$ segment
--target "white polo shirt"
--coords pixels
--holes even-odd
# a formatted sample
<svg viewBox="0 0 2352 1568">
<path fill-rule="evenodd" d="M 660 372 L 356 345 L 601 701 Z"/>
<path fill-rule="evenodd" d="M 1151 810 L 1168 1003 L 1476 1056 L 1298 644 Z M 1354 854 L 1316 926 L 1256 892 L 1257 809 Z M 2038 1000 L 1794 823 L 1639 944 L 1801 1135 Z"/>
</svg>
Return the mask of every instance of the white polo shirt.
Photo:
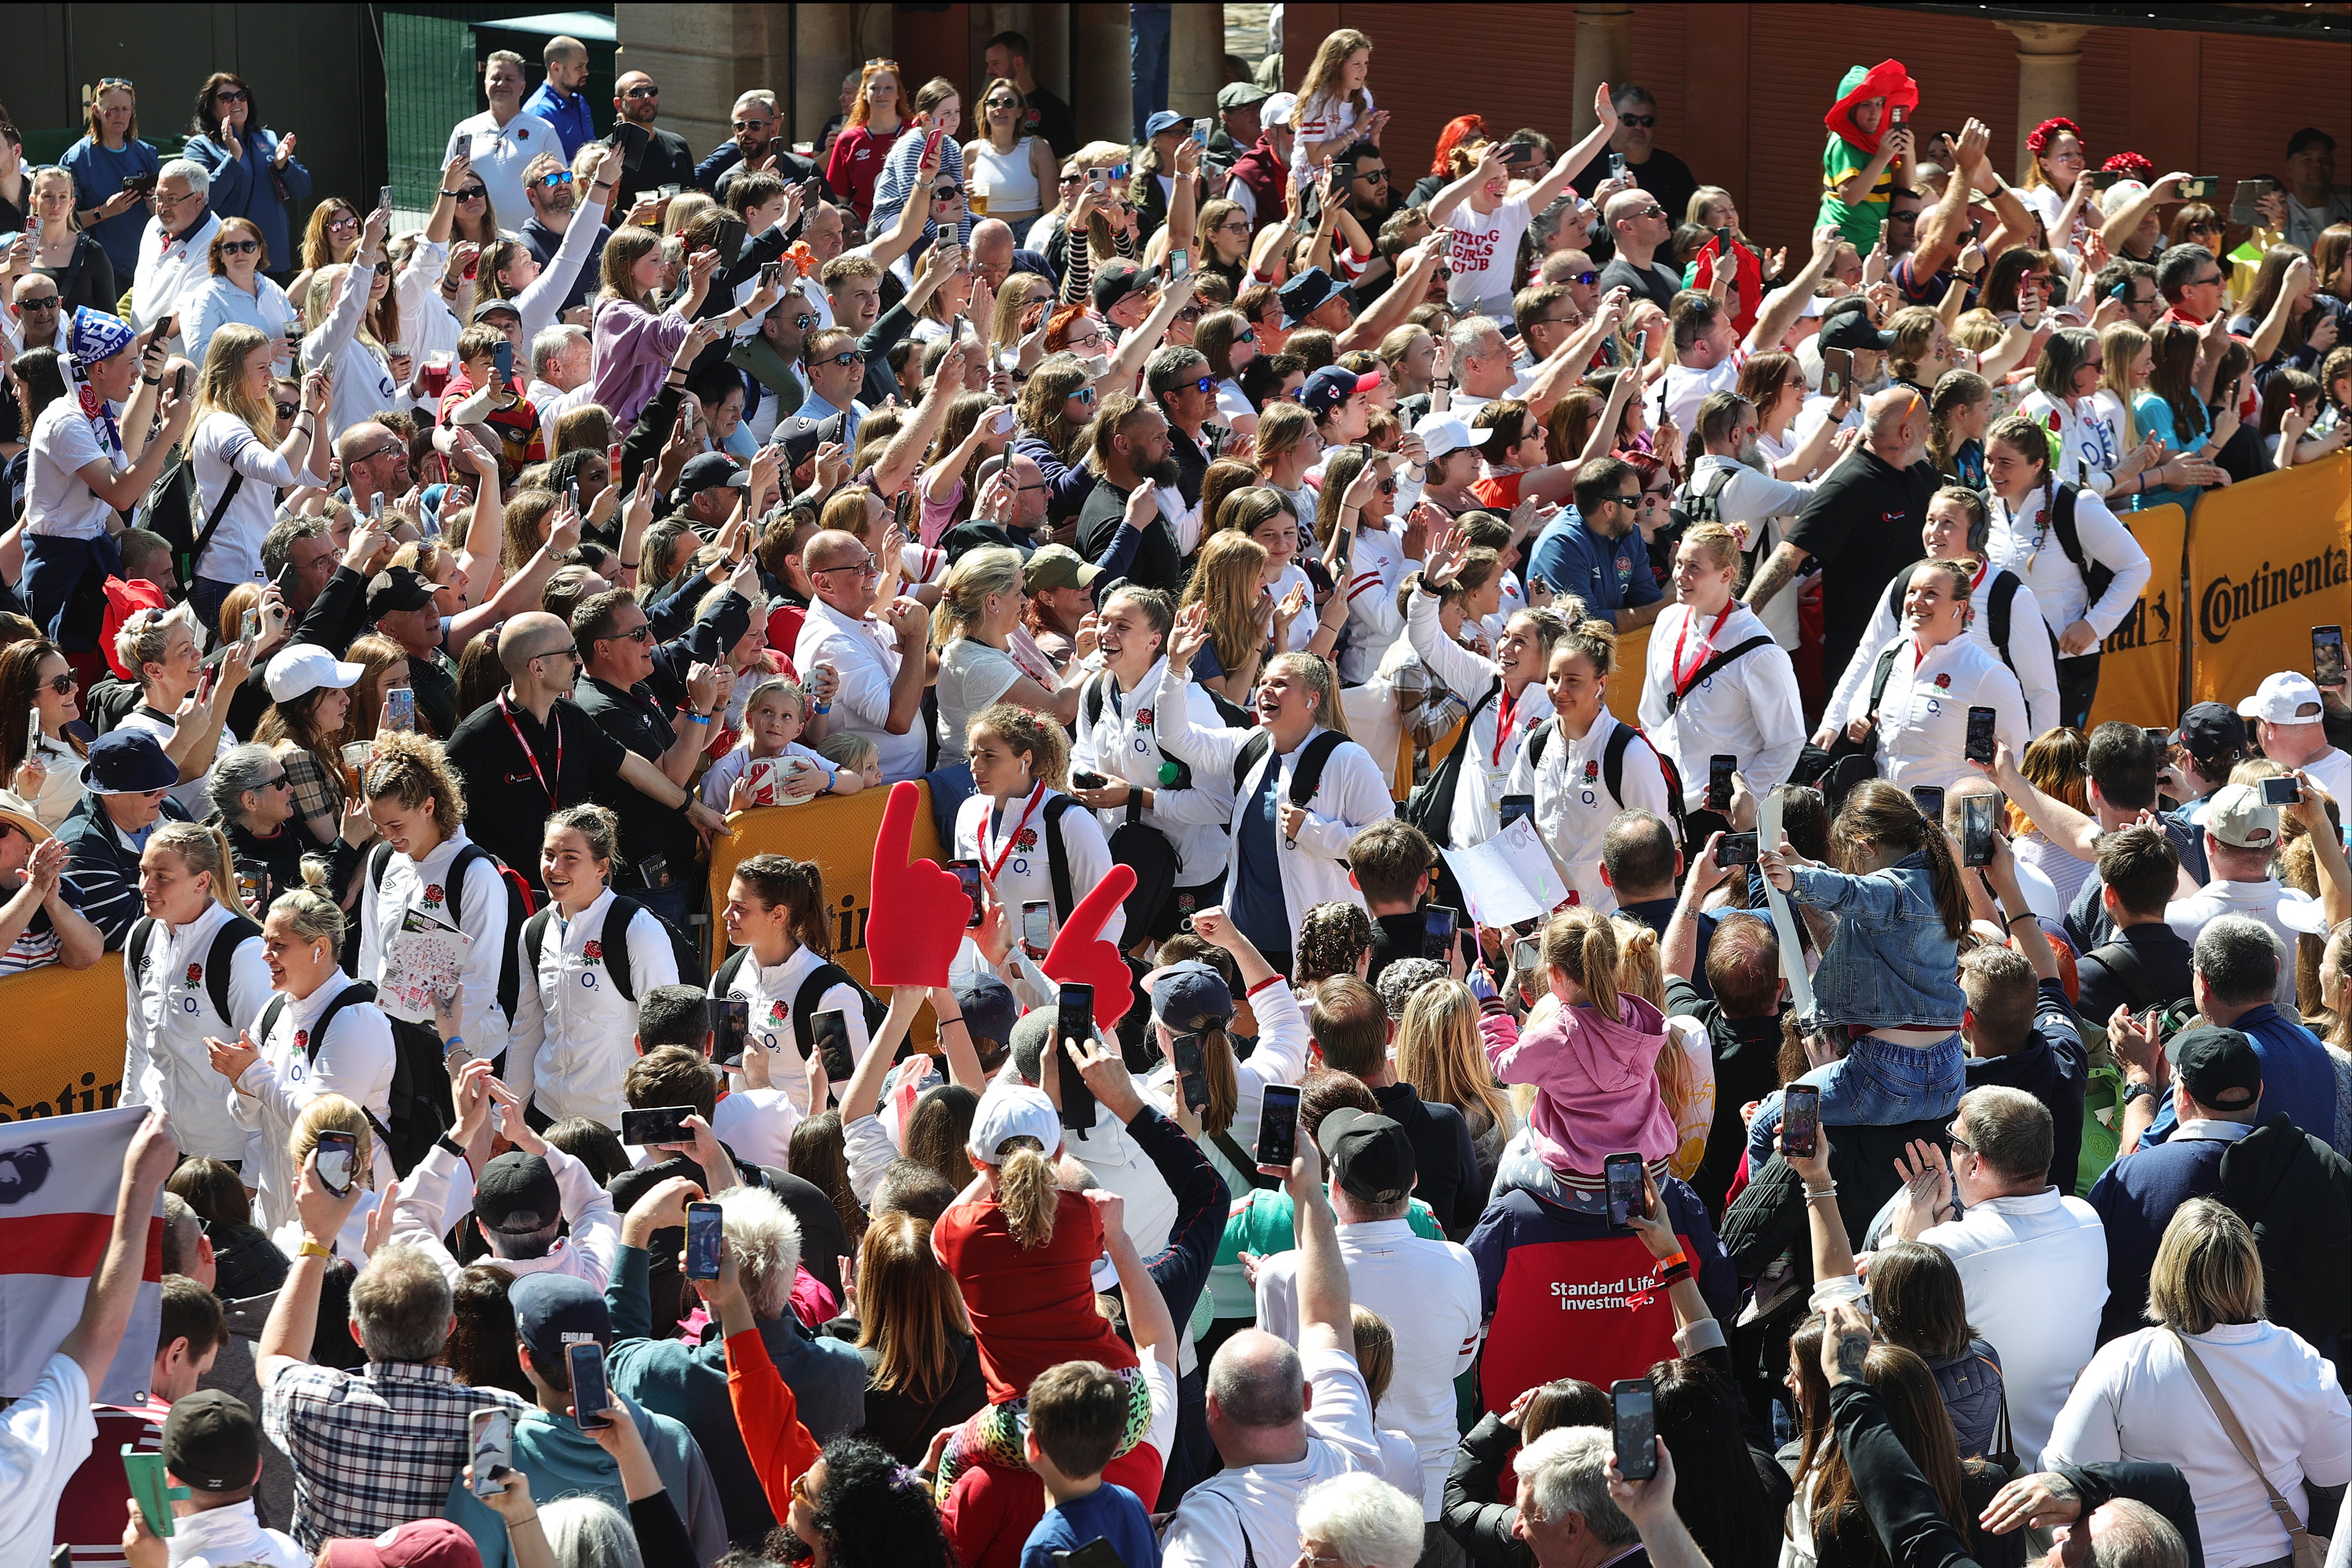
<svg viewBox="0 0 2352 1568">
<path fill-rule="evenodd" d="M 876 743 L 883 781 L 890 783 L 919 777 L 926 771 L 927 741 L 919 712 L 903 733 L 892 733 L 887 727 L 892 686 L 900 666 L 893 632 L 870 617 L 856 623 L 819 598 L 809 605 L 793 654 L 795 667 L 804 670 L 829 659 L 841 677 L 833 716 L 833 731 L 860 734 Z"/>
<path fill-rule="evenodd" d="M 1929 650 L 1924 662 L 1917 661 L 1917 638 L 1906 632 L 1893 645 L 1896 650 L 1877 716 L 1882 776 L 1905 789 L 1923 784 L 1945 788 L 1970 773 L 1963 760 L 1969 708 L 1989 706 L 1996 711 L 1996 735 L 2020 756 L 2032 736 L 2028 727 L 2022 690 L 2015 676 L 1982 645 L 1964 635 Z M 1844 717 L 1849 721 L 1867 714 L 1876 659 L 1854 690 Z"/>
</svg>

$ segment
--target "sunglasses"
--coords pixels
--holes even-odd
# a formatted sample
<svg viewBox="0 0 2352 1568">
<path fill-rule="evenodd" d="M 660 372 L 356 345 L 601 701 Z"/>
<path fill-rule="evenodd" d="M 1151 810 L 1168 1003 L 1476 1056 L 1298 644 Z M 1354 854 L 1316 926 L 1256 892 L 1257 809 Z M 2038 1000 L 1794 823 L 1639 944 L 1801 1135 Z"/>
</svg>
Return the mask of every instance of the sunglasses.
<svg viewBox="0 0 2352 1568">
<path fill-rule="evenodd" d="M 994 98 L 985 100 L 984 107 L 990 110 L 1011 110 L 1018 106 L 1013 100 L 1007 98 Z"/>
<path fill-rule="evenodd" d="M 1080 183 L 1081 177 L 1077 173 L 1066 173 L 1059 177 L 1058 184 L 1062 185 L 1068 185 Z"/>
<path fill-rule="evenodd" d="M 1235 336 L 1234 342 L 1250 343 L 1255 344 L 1256 341 L 1254 330 L 1245 330 Z"/>
<path fill-rule="evenodd" d="M 259 241 L 251 239 L 239 239 L 221 241 L 220 249 L 224 255 L 256 254 L 260 248 Z"/>
<path fill-rule="evenodd" d="M 60 674 L 43 683 L 47 689 L 59 695 L 65 695 L 75 689 L 78 683 L 74 676 L 70 672 Z"/>
<path fill-rule="evenodd" d="M 820 363 L 830 363 L 840 366 L 862 365 L 866 363 L 866 357 L 852 351 L 843 351 L 814 362 Z"/>
<path fill-rule="evenodd" d="M 1355 173 L 1355 178 L 1372 183 L 1385 183 L 1390 177 L 1390 172 L 1385 168 L 1370 170 L 1360 170 Z"/>
<path fill-rule="evenodd" d="M 1204 395 L 1215 392 L 1217 382 L 1213 376 L 1204 375 L 1193 380 L 1178 382 L 1161 386 L 1158 390 L 1162 395 L 1182 390 L 1188 385 Z"/>
<path fill-rule="evenodd" d="M 344 229 L 355 230 L 360 226 L 359 220 L 355 215 L 348 213 L 339 213 L 329 217 L 324 226 L 330 230 Z M 471 199 L 466 193 L 461 192 L 458 200 Z M 478 186 L 471 195 L 478 197 L 482 193 Z"/>
<path fill-rule="evenodd" d="M 469 202 L 484 200 L 487 195 L 486 186 L 477 185 L 468 187 L 461 187 L 457 193 L 455 199 L 460 202 Z"/>
<path fill-rule="evenodd" d="M 1643 129 L 1655 127 L 1659 117 L 1654 113 L 1646 115 L 1620 114 L 1620 123 L 1625 127 Z"/>
<path fill-rule="evenodd" d="M 653 629 L 649 623 L 645 623 L 627 632 L 593 639 L 598 641 L 627 640 L 640 644 L 651 642 L 653 636 Z"/>
<path fill-rule="evenodd" d="M 110 77 L 101 77 L 96 85 L 100 89 L 118 88 L 135 92 L 135 85 L 128 79 Z"/>
<path fill-rule="evenodd" d="M 61 302 L 60 296 L 52 296 L 23 299 L 17 301 L 18 311 L 54 311 L 59 309 Z"/>
<path fill-rule="evenodd" d="M 1093 386 L 1082 386 L 1069 395 L 1083 405 L 1090 406 L 1095 403 L 1096 395 Z"/>
<path fill-rule="evenodd" d="M 660 92 L 658 87 L 652 84 L 642 84 L 627 89 L 625 96 L 633 99 L 652 98 L 658 97 Z"/>
<path fill-rule="evenodd" d="M 811 314 L 799 314 L 793 318 L 793 323 L 796 328 L 804 331 L 817 324 L 818 318 Z"/>
<path fill-rule="evenodd" d="M 392 262 L 388 258 L 374 264 L 373 270 L 378 277 L 389 277 L 394 268 Z"/>
<path fill-rule="evenodd" d="M 281 402 L 274 402 L 274 408 L 277 416 L 280 420 L 291 419 L 298 414 L 299 408 L 297 405 Z"/>
<path fill-rule="evenodd" d="M 220 104 L 245 102 L 248 100 L 248 94 L 245 89 L 223 88 L 215 93 L 215 102 Z"/>
<path fill-rule="evenodd" d="M 573 175 L 569 170 L 558 170 L 543 175 L 539 182 L 541 186 L 551 189 L 573 184 Z"/>
<path fill-rule="evenodd" d="M 865 69 L 883 68 L 895 71 L 899 68 L 898 60 L 887 58 L 870 58 L 865 62 Z"/>
<path fill-rule="evenodd" d="M 272 789 L 290 786 L 290 781 L 288 774 L 281 771 L 278 775 L 256 782 L 255 789 Z"/>
<path fill-rule="evenodd" d="M 528 662 L 536 663 L 539 659 L 560 657 L 568 658 L 574 666 L 584 666 L 584 660 L 575 646 L 567 645 L 561 648 L 552 648 L 530 657 Z"/>
<path fill-rule="evenodd" d="M 935 186 L 932 195 L 935 201 L 951 201 L 960 197 L 961 194 L 961 186 L 950 184 Z"/>
<path fill-rule="evenodd" d="M 1664 217 L 1667 216 L 1664 209 L 1660 205 L 1654 204 L 1639 211 L 1636 216 L 1647 217 Z"/>
</svg>

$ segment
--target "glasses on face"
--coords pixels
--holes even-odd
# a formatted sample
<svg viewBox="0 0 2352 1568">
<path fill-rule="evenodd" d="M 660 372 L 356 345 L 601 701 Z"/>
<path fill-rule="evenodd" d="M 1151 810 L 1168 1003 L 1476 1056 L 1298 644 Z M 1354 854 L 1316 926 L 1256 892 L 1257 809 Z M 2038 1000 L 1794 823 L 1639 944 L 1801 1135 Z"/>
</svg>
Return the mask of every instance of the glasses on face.
<svg viewBox="0 0 2352 1568">
<path fill-rule="evenodd" d="M 542 176 L 539 183 L 544 188 L 551 189 L 573 184 L 573 175 L 569 170 L 561 170 L 551 172 Z"/>
<path fill-rule="evenodd" d="M 1637 508 L 1641 503 L 1643 492 L 1638 490 L 1631 494 L 1612 496 L 1610 499 L 1619 505 L 1630 508 Z"/>
<path fill-rule="evenodd" d="M 1355 178 L 1376 184 L 1386 183 L 1390 177 L 1389 170 L 1383 167 L 1370 170 L 1357 170 Z"/>
<path fill-rule="evenodd" d="M 593 639 L 598 642 L 622 640 L 643 644 L 650 642 L 653 637 L 653 629 L 649 623 L 645 623 L 628 631 Z"/>
<path fill-rule="evenodd" d="M 950 184 L 935 186 L 932 193 L 934 200 L 942 202 L 952 201 L 960 197 L 961 192 L 960 186 Z"/>
<path fill-rule="evenodd" d="M 1640 211 L 1636 216 L 1646 217 L 1653 217 L 1663 218 L 1666 216 L 1665 210 L 1660 205 L 1652 204 Z"/>
<path fill-rule="evenodd" d="M 383 444 L 368 452 L 350 460 L 350 465 L 354 466 L 404 449 L 400 441 L 393 440 Z"/>
<path fill-rule="evenodd" d="M 256 782 L 257 789 L 272 789 L 291 786 L 289 775 L 282 771 L 275 776 Z"/>
<path fill-rule="evenodd" d="M 258 241 L 251 239 L 223 240 L 220 247 L 223 255 L 241 255 L 257 253 L 260 248 Z"/>
<path fill-rule="evenodd" d="M 625 96 L 635 99 L 658 98 L 660 90 L 657 86 L 648 83 L 635 86 L 627 89 Z"/>
<path fill-rule="evenodd" d="M 1620 114 L 1620 123 L 1627 128 L 1644 129 L 1653 128 L 1657 124 L 1658 116 L 1654 113 L 1645 115 Z"/>
<path fill-rule="evenodd" d="M 1082 386 L 1069 395 L 1083 406 L 1091 406 L 1095 401 L 1095 389 L 1090 386 Z"/>
<path fill-rule="evenodd" d="M 355 215 L 349 213 L 339 213 L 328 217 L 324 227 L 329 231 L 355 231 L 359 226 L 359 221 Z M 458 200 L 470 199 L 467 193 L 461 192 Z M 481 189 L 478 186 L 471 195 L 478 197 L 481 193 Z"/>
<path fill-rule="evenodd" d="M 1254 330 L 1245 330 L 1235 336 L 1234 342 L 1238 343 L 1248 343 L 1255 344 L 1256 341 Z"/>
<path fill-rule="evenodd" d="M 17 302 L 19 312 L 36 311 L 40 312 L 53 312 L 59 309 L 61 302 L 60 296 L 53 294 L 48 296 L 20 299 Z"/>
<path fill-rule="evenodd" d="M 460 203 L 470 203 L 485 200 L 487 195 L 486 186 L 478 184 L 471 186 L 464 186 L 459 189 L 455 199 Z"/>
<path fill-rule="evenodd" d="M 195 198 L 194 193 L 184 191 L 177 195 L 173 194 L 159 187 L 152 194 L 152 202 L 157 208 L 175 207 Z"/>
<path fill-rule="evenodd" d="M 2218 272 L 2212 276 L 2193 280 L 2188 287 L 2197 287 L 2218 286 L 2223 281 L 2222 276 Z"/>
<path fill-rule="evenodd" d="M 881 572 L 876 561 L 870 554 L 856 563 L 814 570 L 810 573 L 811 576 L 846 572 L 856 572 L 863 580 L 877 579 Z"/>
<path fill-rule="evenodd" d="M 866 363 L 865 356 L 851 351 L 842 351 L 832 355 L 822 358 L 814 363 L 829 363 L 838 366 L 863 366 Z"/>
<path fill-rule="evenodd" d="M 1959 1123 L 1956 1122 L 1947 1129 L 1948 1139 L 1951 1146 L 1956 1150 L 1968 1152 L 1974 1152 L 1974 1146 L 1959 1133 Z"/>
<path fill-rule="evenodd" d="M 1058 184 L 1064 186 L 1075 185 L 1080 182 L 1081 176 L 1075 172 L 1064 173 L 1059 176 Z"/>
<path fill-rule="evenodd" d="M 1598 270 L 1589 270 L 1582 273 L 1568 277 L 1565 281 L 1582 287 L 1591 288 L 1597 285 L 1599 275 Z"/>
<path fill-rule="evenodd" d="M 737 133 L 764 132 L 770 123 L 764 119 L 756 119 L 738 120 L 731 122 L 732 128 Z"/>
<path fill-rule="evenodd" d="M 1174 319 L 1180 321 L 1197 322 L 1203 313 L 1202 306 L 1194 304 L 1181 308 Z"/>
<path fill-rule="evenodd" d="M 1565 327 L 1573 327 L 1582 324 L 1580 318 L 1570 316 L 1540 319 L 1528 324 L 1531 326 Z"/>
<path fill-rule="evenodd" d="M 2186 226 L 2185 232 L 2191 234 L 2218 234 L 2222 232 L 2221 224 L 2198 220 Z"/>
<path fill-rule="evenodd" d="M 584 659 L 574 645 L 566 645 L 562 647 L 551 649 L 531 657 L 529 662 L 535 663 L 541 659 L 558 658 L 567 658 L 574 667 L 584 666 Z"/>
<path fill-rule="evenodd" d="M 388 258 L 378 261 L 373 268 L 376 276 L 387 278 L 392 274 L 394 268 L 391 260 Z"/>
<path fill-rule="evenodd" d="M 299 413 L 298 405 L 279 401 L 273 404 L 277 416 L 281 420 L 291 419 Z"/>
<path fill-rule="evenodd" d="M 77 683 L 75 677 L 70 672 L 58 674 L 42 684 L 47 689 L 58 695 L 66 695 L 76 689 Z"/>
<path fill-rule="evenodd" d="M 1920 216 L 1916 211 L 1895 210 L 1889 213 L 1888 222 L 1896 222 L 1916 223 Z"/>
<path fill-rule="evenodd" d="M 986 100 L 983 106 L 990 110 L 1011 110 L 1018 106 L 1013 99 L 1000 97 Z"/>
<path fill-rule="evenodd" d="M 817 325 L 818 318 L 811 314 L 800 314 L 792 318 L 793 325 L 797 329 L 804 331 Z"/>
</svg>

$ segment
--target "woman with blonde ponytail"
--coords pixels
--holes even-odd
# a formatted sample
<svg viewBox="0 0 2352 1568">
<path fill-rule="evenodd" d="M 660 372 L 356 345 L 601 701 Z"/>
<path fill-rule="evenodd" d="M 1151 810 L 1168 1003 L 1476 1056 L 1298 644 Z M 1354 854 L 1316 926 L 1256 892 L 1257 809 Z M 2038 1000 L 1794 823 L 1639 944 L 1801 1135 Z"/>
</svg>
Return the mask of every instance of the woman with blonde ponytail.
<svg viewBox="0 0 2352 1568">
<path fill-rule="evenodd" d="M 1091 1271 L 1105 1245 L 1102 1212 L 1080 1192 L 1061 1188 L 1056 1169 L 1064 1152 L 1059 1112 L 1044 1090 L 1000 1079 L 982 1100 L 967 1146 L 977 1175 L 932 1228 L 933 1252 L 957 1282 L 977 1345 L 991 1403 L 951 1437 L 937 1474 L 942 1497 L 957 1473 L 982 1457 L 1019 1463 L 1027 1389 L 1037 1375 L 1064 1362 L 1095 1360 L 1129 1384 L 1131 1395 L 1121 1452 L 1139 1438 L 1150 1419 L 1150 1397 L 1134 1351 L 1096 1310 Z"/>
<path fill-rule="evenodd" d="M 1527 1130 L 1506 1149 L 1497 1175 L 1496 1192 L 1517 1187 L 1535 1191 L 1601 1187 L 1604 1158 L 1614 1152 L 1637 1152 L 1659 1180 L 1681 1142 L 1675 1116 L 1659 1089 L 1656 1062 L 1668 1043 L 1661 1008 L 1618 985 L 1623 954 L 1618 923 L 1604 912 L 1576 904 L 1553 916 L 1539 941 L 1549 988 L 1513 1045 L 1488 1045 L 1489 1057 L 1502 1083 L 1531 1083 L 1537 1090 Z"/>
<path fill-rule="evenodd" d="M 229 846 L 220 828 L 189 822 L 165 822 L 155 829 L 141 853 L 139 883 L 144 915 L 131 926 L 123 946 L 127 1028 L 121 1103 L 156 1106 L 169 1111 L 181 1150 L 189 1157 L 238 1162 L 245 1157 L 247 1134 L 229 1114 L 227 1097 L 212 1068 L 205 1043 L 208 1035 L 232 1037 L 261 1014 L 273 988 L 262 951 L 262 931 L 238 905 Z"/>
</svg>

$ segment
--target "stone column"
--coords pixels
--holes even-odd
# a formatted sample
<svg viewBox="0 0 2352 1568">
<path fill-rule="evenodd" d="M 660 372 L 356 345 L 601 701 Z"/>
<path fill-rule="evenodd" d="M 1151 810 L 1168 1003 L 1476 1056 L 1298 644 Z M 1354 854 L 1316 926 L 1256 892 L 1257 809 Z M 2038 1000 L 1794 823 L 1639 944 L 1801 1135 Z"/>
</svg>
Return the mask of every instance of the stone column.
<svg viewBox="0 0 2352 1568">
<path fill-rule="evenodd" d="M 1224 33 L 1223 9 L 1220 5 L 1186 4 L 1172 7 L 1169 108 L 1190 118 L 1210 117 L 1215 113 L 1215 97 L 1223 81 Z"/>
<path fill-rule="evenodd" d="M 1569 140 L 1574 142 L 1589 132 L 1597 122 L 1591 108 L 1595 91 L 1601 83 L 1619 84 L 1627 79 L 1632 69 L 1631 5 L 1623 4 L 1580 4 L 1575 8 L 1573 115 Z"/>
<path fill-rule="evenodd" d="M 787 76 L 791 40 L 785 31 L 794 9 L 806 13 L 852 12 L 850 5 L 662 5 L 624 3 L 615 5 L 616 71 L 645 70 L 663 89 L 658 124 L 684 137 L 698 157 L 730 134 L 732 104 L 740 92 L 761 86 L 789 97 L 792 84 Z M 829 114 L 838 83 L 837 73 L 824 88 L 824 107 L 811 124 L 811 132 Z"/>
<path fill-rule="evenodd" d="M 1073 62 L 1084 62 L 1083 69 L 1073 65 L 1071 102 L 1081 144 L 1097 140 L 1127 143 L 1133 132 L 1129 24 L 1125 4 L 1096 4 L 1072 5 L 1074 33 L 1069 41 L 1068 55 Z"/>
<path fill-rule="evenodd" d="M 2012 180 L 2021 183 L 2031 161 L 2025 140 L 2034 126 L 2055 115 L 2079 119 L 2079 41 L 2091 29 L 2087 26 L 2006 22 L 1997 24 L 2018 38 L 2018 91 Z"/>
<path fill-rule="evenodd" d="M 838 110 L 840 83 L 846 73 L 857 68 L 866 56 L 856 54 L 856 6 L 848 4 L 801 4 L 792 6 L 795 50 L 793 100 L 785 111 L 792 140 L 810 142 L 817 137 L 826 121 Z"/>
</svg>

